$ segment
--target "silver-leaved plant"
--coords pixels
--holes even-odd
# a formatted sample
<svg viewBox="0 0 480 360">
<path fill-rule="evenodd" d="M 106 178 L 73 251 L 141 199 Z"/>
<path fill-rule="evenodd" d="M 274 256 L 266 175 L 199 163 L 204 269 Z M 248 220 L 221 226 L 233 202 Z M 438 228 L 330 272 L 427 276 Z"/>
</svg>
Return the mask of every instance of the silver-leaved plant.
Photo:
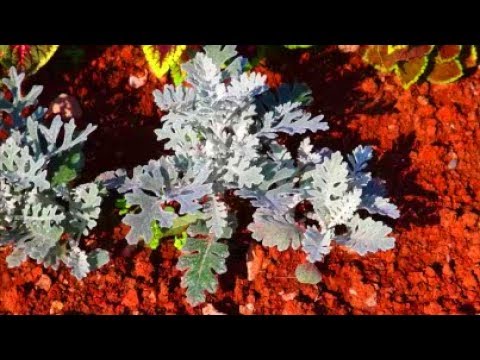
<svg viewBox="0 0 480 360">
<path fill-rule="evenodd" d="M 395 205 L 386 198 L 383 183 L 366 171 L 367 162 L 372 158 L 372 148 L 359 146 L 346 159 L 339 153 L 325 148 L 315 152 L 307 137 L 301 144 L 296 159 L 278 140 L 278 134 L 294 135 L 328 130 L 328 125 L 323 119 L 323 115 L 313 116 L 302 108 L 311 99 L 309 90 L 304 85 L 282 86 L 274 92 L 268 90 L 265 76 L 252 72 L 243 72 L 241 59 L 233 46 L 207 46 L 190 61 L 183 65 L 188 86 L 166 85 L 163 90 L 154 91 L 155 102 L 162 111 L 167 112 L 162 119 L 163 127 L 155 131 L 159 141 L 165 141 L 165 147 L 175 154 L 136 168 L 131 178 L 126 177 L 123 171 L 112 172 L 104 178 L 107 183 L 121 185 L 119 191 L 126 194 L 126 201 L 141 210 L 127 215 L 123 221 L 131 227 L 127 241 L 132 244 L 152 237 L 152 222 L 157 222 L 162 227 L 171 227 L 176 218 L 189 214 L 201 214 L 188 229 L 188 238 L 176 267 L 185 271 L 181 284 L 187 291 L 187 299 L 193 306 L 205 301 L 205 291 L 214 293 L 219 285 L 216 275 L 226 272 L 225 261 L 229 254 L 227 245 L 221 240 L 231 238 L 236 220 L 223 199 L 226 190 L 233 190 L 237 196 L 248 199 L 256 209 L 252 222 L 248 227 L 254 239 L 267 246 L 276 246 L 280 250 L 303 248 L 311 262 L 322 261 L 330 251 L 333 241 L 346 246 L 362 255 L 368 252 L 390 249 L 394 246 L 390 228 L 382 223 L 359 215 L 361 209 L 371 214 L 378 214 L 397 218 L 399 213 Z M 309 202 L 314 209 L 311 213 L 296 215 L 296 208 L 302 202 Z M 174 212 L 165 210 L 172 206 L 177 208 Z M 339 232 L 339 225 L 344 225 L 346 230 Z"/>
<path fill-rule="evenodd" d="M 22 95 L 21 88 L 25 74 L 18 74 L 12 66 L 8 77 L 2 80 L 12 95 L 12 100 L 7 100 L 4 93 L 0 93 L 0 111 L 4 116 L 4 120 L 0 122 L 0 128 L 8 134 L 6 140 L 0 142 L 0 245 L 13 245 L 13 251 L 7 258 L 8 267 L 17 267 L 28 257 L 55 269 L 63 262 L 79 280 L 89 272 L 108 262 L 108 253 L 103 250 L 95 250 L 88 254 L 79 247 L 80 236 L 88 234 L 95 227 L 100 214 L 101 196 L 101 185 L 94 183 L 86 183 L 72 188 L 68 185 L 76 176 L 82 164 L 81 146 L 96 127 L 90 124 L 82 131 L 76 131 L 76 126 L 73 119 L 65 124 L 58 115 L 48 125 L 43 121 L 46 109 L 39 106 L 37 99 L 43 88 L 35 85 L 27 95 Z M 27 106 L 36 107 L 30 116 L 23 116 Z"/>
</svg>

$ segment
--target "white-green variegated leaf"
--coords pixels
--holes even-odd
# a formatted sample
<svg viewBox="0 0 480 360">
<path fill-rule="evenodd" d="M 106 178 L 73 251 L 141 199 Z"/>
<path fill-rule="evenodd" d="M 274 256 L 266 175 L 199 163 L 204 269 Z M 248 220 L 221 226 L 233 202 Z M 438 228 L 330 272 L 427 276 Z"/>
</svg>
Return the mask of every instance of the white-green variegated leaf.
<svg viewBox="0 0 480 360">
<path fill-rule="evenodd" d="M 301 103 L 304 105 L 309 105 L 313 100 L 312 95 L 311 97 L 312 92 L 306 84 L 295 83 L 293 84 L 282 84 L 274 91 L 265 92 L 260 96 L 258 97 L 257 104 L 259 115 L 263 115 L 264 113 L 274 109 L 277 106 L 288 102 L 295 103 Z"/>
<path fill-rule="evenodd" d="M 45 205 L 38 202 L 34 204 L 27 204 L 22 210 L 23 222 L 27 227 L 38 226 L 42 227 L 56 225 L 60 224 L 63 219 L 65 219 L 65 216 L 61 208 L 55 205 Z"/>
<path fill-rule="evenodd" d="M 95 227 L 100 214 L 100 207 L 102 200 L 100 194 L 100 190 L 97 184 L 93 183 L 89 183 L 78 186 L 72 191 L 73 193 L 72 199 L 70 203 L 70 210 L 72 214 L 72 218 L 69 225 L 75 229 L 78 234 L 88 235 L 89 231 Z"/>
<path fill-rule="evenodd" d="M 362 189 L 355 188 L 354 190 L 346 192 L 343 196 L 336 200 L 327 202 L 327 206 L 326 207 L 329 214 L 326 222 L 328 227 L 334 227 L 334 226 L 348 223 L 352 218 L 354 214 L 359 208 L 361 201 Z"/>
<path fill-rule="evenodd" d="M 10 268 L 12 268 L 20 266 L 27 258 L 27 253 L 26 253 L 24 248 L 20 248 L 16 247 L 12 252 L 6 259 L 7 265 Z"/>
<path fill-rule="evenodd" d="M 304 234 L 304 237 L 302 243 L 304 252 L 307 254 L 307 260 L 313 263 L 322 261 L 324 257 L 330 253 L 331 245 L 332 240 L 334 235 L 333 230 L 326 230 L 325 232 L 321 232 L 316 228 L 312 227 L 308 227 Z"/>
<path fill-rule="evenodd" d="M 88 256 L 84 251 L 77 247 L 72 247 L 68 252 L 63 260 L 66 265 L 71 269 L 73 275 L 79 280 L 85 277 L 90 271 L 90 265 L 88 261 Z"/>
<path fill-rule="evenodd" d="M 210 58 L 219 68 L 225 68 L 224 71 L 225 73 L 224 78 L 228 78 L 232 76 L 237 76 L 241 73 L 242 69 L 241 64 L 241 59 L 237 56 L 236 45 L 205 45 L 203 49 L 205 52 L 206 56 Z M 227 62 L 231 63 L 226 67 Z"/>
<path fill-rule="evenodd" d="M 252 187 L 252 185 L 256 185 L 261 183 L 263 179 L 262 170 L 260 167 L 250 165 L 246 159 L 231 158 L 227 165 L 227 171 L 224 176 L 225 181 L 231 183 L 235 183 L 234 187 L 238 187 L 240 188 L 247 187 Z"/>
<path fill-rule="evenodd" d="M 60 239 L 63 233 L 63 229 L 58 226 L 41 225 L 32 223 L 28 228 L 28 234 L 25 235 L 23 241 L 25 241 L 24 245 L 27 255 L 39 263 L 42 263 L 44 259 L 52 248 L 56 246 L 57 243 Z"/>
<path fill-rule="evenodd" d="M 18 74 L 16 68 L 12 66 L 9 70 L 9 78 L 3 78 L 2 81 L 13 95 L 13 99 L 9 101 L 5 99 L 4 94 L 0 91 L 0 111 L 8 113 L 12 116 L 13 124 L 13 128 L 19 129 L 25 126 L 26 119 L 22 115 L 24 109 L 29 106 L 36 105 L 39 96 L 43 90 L 43 86 L 38 85 L 34 85 L 26 95 L 22 94 L 22 83 L 25 77 L 24 73 Z M 0 124 L 0 128 L 5 128 L 4 124 Z"/>
<path fill-rule="evenodd" d="M 109 262 L 109 255 L 108 251 L 101 249 L 96 249 L 88 253 L 87 260 L 89 264 L 90 270 L 95 270 L 103 266 Z"/>
<path fill-rule="evenodd" d="M 221 238 L 224 233 L 226 228 L 228 227 L 228 223 L 227 219 L 228 215 L 226 206 L 224 202 L 219 200 L 216 196 L 212 196 L 207 203 L 204 208 L 204 212 L 207 217 L 206 224 L 210 231 L 214 236 L 217 239 Z"/>
<path fill-rule="evenodd" d="M 42 158 L 36 160 L 30 155 L 28 147 L 20 147 L 12 138 L 8 138 L 0 147 L 0 176 L 5 178 L 10 184 L 17 186 L 22 189 L 27 189 L 33 185 L 42 191 L 50 188 L 50 184 L 46 179 L 47 172 L 44 168 L 45 160 Z"/>
<path fill-rule="evenodd" d="M 191 136 L 194 132 L 192 126 L 188 124 L 183 116 L 175 114 L 168 115 L 168 120 L 164 123 L 162 128 L 155 130 L 158 140 L 160 141 L 168 139 L 165 145 L 166 149 L 175 149 L 182 148 L 185 150 L 190 149 L 194 149 L 199 146 L 200 142 L 197 136 Z"/>
<path fill-rule="evenodd" d="M 366 186 L 363 191 L 362 197 L 362 201 L 360 207 L 366 210 L 371 214 L 378 214 L 396 219 L 401 215 L 396 205 L 390 202 L 390 199 L 384 197 L 386 191 L 383 183 L 379 179 L 374 178 Z"/>
<path fill-rule="evenodd" d="M 325 156 L 331 156 L 331 152 L 328 148 L 324 148 L 318 152 L 313 152 L 313 146 L 310 141 L 310 138 L 305 138 L 300 144 L 298 151 L 298 160 L 302 165 L 313 164 L 311 165 L 319 164 L 322 162 Z"/>
<path fill-rule="evenodd" d="M 252 102 L 254 101 L 254 97 L 266 91 L 268 88 L 265 84 L 266 80 L 266 76 L 257 73 L 251 72 L 253 73 L 244 73 L 237 77 L 232 78 L 230 84 L 227 88 L 227 99 L 231 97 L 241 99 L 245 99 Z"/>
<path fill-rule="evenodd" d="M 368 162 L 373 156 L 373 152 L 371 146 L 366 146 L 358 145 L 353 151 L 351 155 L 348 155 L 349 167 L 350 175 L 354 181 L 353 185 L 355 186 L 362 187 L 366 186 L 371 179 L 371 175 L 370 172 L 365 172 Z"/>
<path fill-rule="evenodd" d="M 326 201 L 343 196 L 348 186 L 348 171 L 346 162 L 343 161 L 343 158 L 340 152 L 334 152 L 330 157 L 326 157 L 322 163 L 317 165 L 311 174 L 314 188 L 324 194 L 325 201 Z"/>
<path fill-rule="evenodd" d="M 365 255 L 369 252 L 375 252 L 383 250 L 389 250 L 394 248 L 395 240 L 393 237 L 387 236 L 392 232 L 391 228 L 378 221 L 375 221 L 370 218 L 361 219 L 358 215 L 355 215 L 348 225 L 349 233 L 347 236 L 340 237 L 335 240 L 339 243 L 353 250 L 361 255 Z"/>
<path fill-rule="evenodd" d="M 187 77 L 186 81 L 194 86 L 198 95 L 203 98 L 208 97 L 215 97 L 222 85 L 225 90 L 225 86 L 221 82 L 221 72 L 219 67 L 209 57 L 202 53 L 197 53 L 194 59 L 182 65 L 183 70 L 187 72 Z"/>
<path fill-rule="evenodd" d="M 74 134 L 76 127 L 73 118 L 67 123 L 63 123 L 60 118 L 60 116 L 58 116 L 54 119 L 51 127 L 55 126 L 54 131 L 50 133 L 50 136 L 55 136 L 55 139 L 51 137 L 47 140 L 51 153 L 51 155 L 57 155 L 65 151 L 67 151 L 80 144 L 86 141 L 88 136 L 98 127 L 91 124 L 88 124 L 86 129 L 82 130 L 78 134 Z M 59 124 L 62 123 L 64 131 L 63 140 L 62 144 L 58 147 L 55 146 L 56 138 L 58 135 Z M 42 133 L 45 137 L 48 132 L 47 128 L 41 125 L 40 124 L 40 129 Z"/>
<path fill-rule="evenodd" d="M 163 91 L 157 90 L 153 91 L 154 100 L 157 106 L 163 111 L 181 112 L 191 110 L 195 101 L 195 93 L 194 89 L 182 86 L 176 86 L 168 84 L 163 89 Z"/>
<path fill-rule="evenodd" d="M 291 247 L 295 250 L 299 248 L 301 244 L 302 234 L 303 234 L 301 230 L 295 223 L 291 215 L 287 214 L 283 216 L 266 214 L 258 210 L 254 214 L 253 219 L 254 221 L 247 227 L 252 233 L 252 237 L 263 244 L 264 246 L 271 247 L 277 246 L 279 251 L 284 251 Z"/>
<path fill-rule="evenodd" d="M 127 193 L 125 196 L 128 204 L 133 206 L 137 205 L 141 208 L 141 212 L 137 213 L 128 213 L 123 220 L 123 222 L 131 227 L 130 232 L 126 235 L 126 239 L 129 244 L 135 244 L 140 240 L 148 241 L 153 235 L 151 225 L 153 221 L 158 221 L 161 227 L 171 227 L 173 224 L 173 220 L 179 215 L 163 210 L 161 206 L 161 201 L 156 197 L 145 194 L 142 190 L 135 190 L 131 193 Z"/>
<path fill-rule="evenodd" d="M 263 136 L 268 138 L 272 138 L 276 137 L 276 133 L 282 132 L 291 135 L 298 134 L 302 134 L 308 131 L 312 131 L 312 132 L 328 130 L 328 124 L 322 121 L 324 117 L 321 115 L 313 117 L 308 113 L 301 109 L 301 103 L 293 103 L 289 102 L 277 106 L 271 111 L 265 114 L 263 118 L 263 127 L 260 131 L 257 136 Z"/>
<path fill-rule="evenodd" d="M 400 213 L 396 205 L 390 202 L 390 199 L 378 196 L 372 195 L 367 195 L 362 198 L 362 201 L 360 207 L 366 210 L 371 214 L 377 214 L 389 217 L 395 219 L 399 218 Z"/>
</svg>

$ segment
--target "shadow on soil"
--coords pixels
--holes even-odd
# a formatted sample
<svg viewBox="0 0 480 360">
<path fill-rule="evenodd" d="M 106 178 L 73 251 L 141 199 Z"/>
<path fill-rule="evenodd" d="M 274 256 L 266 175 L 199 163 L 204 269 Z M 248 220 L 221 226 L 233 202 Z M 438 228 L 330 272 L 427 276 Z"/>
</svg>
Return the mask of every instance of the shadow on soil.
<svg viewBox="0 0 480 360">
<path fill-rule="evenodd" d="M 401 135 L 395 142 L 391 150 L 384 153 L 375 165 L 375 174 L 386 181 L 390 196 L 395 204 L 399 207 L 401 215 L 400 219 L 393 224 L 397 228 L 408 228 L 412 225 L 419 226 L 433 225 L 439 223 L 439 217 L 435 203 L 438 199 L 438 195 L 434 192 L 425 189 L 416 182 L 418 170 L 411 170 L 412 163 L 410 158 L 410 154 L 415 145 L 416 134 L 412 132 L 407 135 Z"/>
</svg>

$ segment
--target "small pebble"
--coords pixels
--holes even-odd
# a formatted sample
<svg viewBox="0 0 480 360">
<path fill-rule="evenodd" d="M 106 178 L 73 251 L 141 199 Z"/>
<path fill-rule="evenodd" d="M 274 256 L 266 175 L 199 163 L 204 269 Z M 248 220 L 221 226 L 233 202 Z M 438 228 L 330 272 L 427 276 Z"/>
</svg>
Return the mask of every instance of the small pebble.
<svg viewBox="0 0 480 360">
<path fill-rule="evenodd" d="M 52 283 L 50 278 L 46 275 L 44 274 L 42 274 L 39 279 L 35 284 L 35 287 L 43 290 L 48 292 L 50 288 Z"/>
<path fill-rule="evenodd" d="M 457 159 L 453 159 L 449 161 L 448 168 L 449 170 L 453 170 L 457 167 L 458 161 Z"/>
<path fill-rule="evenodd" d="M 51 315 L 56 314 L 57 314 L 62 310 L 64 306 L 62 302 L 55 300 L 51 302 L 50 313 Z"/>
</svg>

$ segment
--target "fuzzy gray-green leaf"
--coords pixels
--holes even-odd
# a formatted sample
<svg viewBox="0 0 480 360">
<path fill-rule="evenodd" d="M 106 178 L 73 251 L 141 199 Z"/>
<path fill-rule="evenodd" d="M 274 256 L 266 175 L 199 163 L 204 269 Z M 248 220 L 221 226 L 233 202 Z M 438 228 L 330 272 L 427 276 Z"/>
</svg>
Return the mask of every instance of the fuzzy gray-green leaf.
<svg viewBox="0 0 480 360">
<path fill-rule="evenodd" d="M 182 254 L 178 261 L 177 268 L 186 271 L 182 278 L 181 284 L 182 288 L 186 288 L 187 300 L 193 307 L 205 301 L 205 292 L 213 293 L 216 291 L 218 284 L 217 274 L 222 274 L 226 272 L 225 260 L 229 255 L 227 246 L 212 239 L 202 239 L 188 238 L 186 243 L 182 250 Z"/>
</svg>

